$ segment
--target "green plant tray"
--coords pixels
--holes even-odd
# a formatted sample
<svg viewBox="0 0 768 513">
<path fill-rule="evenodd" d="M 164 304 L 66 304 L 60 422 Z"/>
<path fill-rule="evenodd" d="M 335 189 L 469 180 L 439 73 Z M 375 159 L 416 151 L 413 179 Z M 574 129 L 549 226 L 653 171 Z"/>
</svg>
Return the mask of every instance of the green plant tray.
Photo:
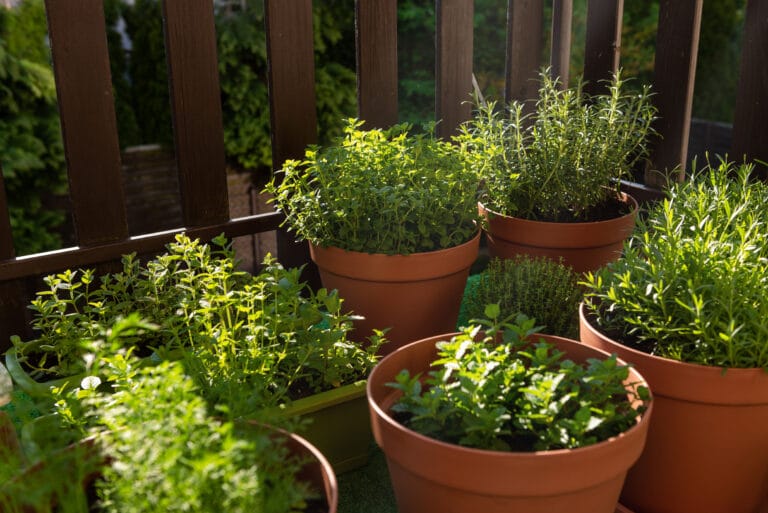
<svg viewBox="0 0 768 513">
<path fill-rule="evenodd" d="M 362 380 L 352 384 L 301 399 L 281 408 L 282 414 L 288 417 L 298 417 L 311 420 L 305 431 L 299 433 L 321 451 L 332 465 L 337 475 L 361 467 L 368 462 L 370 446 L 373 440 L 370 425 L 368 407 L 366 396 L 366 381 Z"/>
<path fill-rule="evenodd" d="M 5 365 L 15 384 L 22 390 L 34 398 L 49 395 L 51 388 L 64 386 L 68 386 L 79 383 L 85 375 L 79 375 L 43 382 L 36 381 L 26 373 L 18 359 L 14 348 L 9 348 L 5 354 Z"/>
</svg>

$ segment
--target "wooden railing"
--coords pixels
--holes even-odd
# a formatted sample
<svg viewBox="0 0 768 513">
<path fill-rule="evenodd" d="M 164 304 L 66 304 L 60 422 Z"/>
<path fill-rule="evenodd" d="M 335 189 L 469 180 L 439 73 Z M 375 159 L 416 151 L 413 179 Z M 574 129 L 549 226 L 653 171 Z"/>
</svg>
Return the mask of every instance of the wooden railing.
<svg viewBox="0 0 768 513">
<path fill-rule="evenodd" d="M 120 172 L 121 167 L 102 0 L 46 0 L 46 4 L 68 172 L 77 246 L 43 254 L 15 258 L 7 204 L 0 173 L 0 348 L 6 347 L 9 335 L 28 331 L 27 303 L 39 284 L 39 276 L 67 268 L 99 265 L 104 269 L 126 252 L 158 252 L 180 230 L 206 239 L 224 231 L 229 237 L 275 230 L 281 219 L 276 212 L 233 219 L 229 216 L 212 0 L 164 0 L 166 44 L 183 225 L 166 232 L 129 236 Z M 307 144 L 317 142 L 311 0 L 265 0 L 268 50 L 270 103 L 273 165 L 277 170 L 287 158 L 301 157 Z M 652 164 L 643 184 L 634 187 L 641 194 L 651 194 L 668 173 L 684 170 L 703 0 L 661 0 L 653 87 L 659 112 L 658 131 L 662 134 L 652 151 Z M 388 126 L 397 121 L 397 0 L 356 0 L 358 103 L 359 115 L 370 126 Z M 472 89 L 473 0 L 436 0 L 436 117 L 441 135 L 450 135 L 471 113 L 466 101 Z M 768 160 L 768 2 L 750 0 L 747 10 L 731 157 Z M 534 98 L 536 92 L 535 75 L 541 69 L 543 0 L 509 0 L 505 100 Z M 591 93 L 597 92 L 619 65 L 623 0 L 589 0 L 584 75 Z M 570 54 L 572 0 L 553 0 L 551 69 L 566 79 Z M 306 249 L 279 231 L 278 256 L 288 266 L 307 262 Z"/>
</svg>

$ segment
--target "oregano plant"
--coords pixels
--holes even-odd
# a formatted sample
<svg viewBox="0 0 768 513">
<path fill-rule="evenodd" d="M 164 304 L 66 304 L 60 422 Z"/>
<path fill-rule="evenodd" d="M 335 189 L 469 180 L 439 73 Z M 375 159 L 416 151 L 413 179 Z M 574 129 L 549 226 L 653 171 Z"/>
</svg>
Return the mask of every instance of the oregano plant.
<svg viewBox="0 0 768 513">
<path fill-rule="evenodd" d="M 464 164 L 465 155 L 459 147 L 435 137 L 433 125 L 424 133 L 414 134 L 406 123 L 386 129 L 362 130 L 363 121 L 347 119 L 343 134 L 331 147 L 308 147 L 303 161 L 289 160 L 266 187 L 277 207 L 286 217 L 284 224 L 301 238 L 323 247 L 333 246 L 352 251 L 391 254 L 405 254 L 443 249 L 467 242 L 476 234 L 478 217 L 476 204 L 477 176 L 472 169 Z"/>
<path fill-rule="evenodd" d="M 437 343 L 438 356 L 427 375 L 413 375 L 405 368 L 390 385 L 404 394 L 392 407 L 395 418 L 414 431 L 442 441 L 479 449 L 525 452 L 583 447 L 613 437 L 632 427 L 645 407 L 635 408 L 634 399 L 649 400 L 649 392 L 644 386 L 626 386 L 630 368 L 618 363 L 615 355 L 605 359 L 589 359 L 584 365 L 564 358 L 564 353 L 546 341 L 537 339 L 535 321 L 524 316 L 501 318 L 498 304 L 486 307 L 487 319 L 472 325 L 450 339 Z"/>
</svg>

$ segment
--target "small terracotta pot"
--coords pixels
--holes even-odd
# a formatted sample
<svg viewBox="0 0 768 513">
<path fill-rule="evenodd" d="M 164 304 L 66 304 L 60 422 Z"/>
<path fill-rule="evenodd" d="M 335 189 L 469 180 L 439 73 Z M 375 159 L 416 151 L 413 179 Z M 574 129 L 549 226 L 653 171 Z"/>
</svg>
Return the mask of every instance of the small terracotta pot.
<svg viewBox="0 0 768 513">
<path fill-rule="evenodd" d="M 428 336 L 455 330 L 460 305 L 470 268 L 479 253 L 479 232 L 471 241 L 455 247 L 436 251 L 403 255 L 372 254 L 345 250 L 334 247 L 326 248 L 310 245 L 311 258 L 318 266 L 323 286 L 329 289 L 337 289 L 344 300 L 344 308 L 365 318 L 355 322 L 355 338 L 362 341 L 376 329 L 391 328 L 386 335 L 389 342 L 382 346 L 381 353 L 386 354 L 405 344 Z"/>
<path fill-rule="evenodd" d="M 390 416 L 389 410 L 402 393 L 387 386 L 402 369 L 409 369 L 412 374 L 428 372 L 437 355 L 436 342 L 450 338 L 452 333 L 423 339 L 403 347 L 381 360 L 371 373 L 368 382 L 368 399 L 374 437 L 385 454 L 400 513 L 506 513 L 514 511 L 548 513 L 612 513 L 616 511 L 619 494 L 628 468 L 636 461 L 642 450 L 652 409 L 652 404 L 636 425 L 621 435 L 593 445 L 577 449 L 519 453 L 472 449 L 435 440 L 417 433 L 405 427 Z M 605 358 L 607 354 L 574 341 L 552 336 L 541 336 L 567 353 L 568 358 L 578 362 L 594 357 Z M 644 379 L 633 369 L 627 382 L 645 384 Z"/>
<path fill-rule="evenodd" d="M 563 223 L 535 221 L 503 215 L 486 208 L 482 203 L 477 204 L 480 214 L 487 220 L 486 227 L 489 255 L 493 257 L 508 258 L 521 254 L 546 257 L 556 261 L 562 260 L 564 264 L 571 267 L 577 272 L 594 271 L 620 257 L 624 241 L 634 230 L 638 207 L 636 200 L 623 192 L 620 200 L 632 206 L 632 212 L 618 218 L 597 222 Z"/>
<path fill-rule="evenodd" d="M 338 505 L 338 486 L 335 474 L 331 465 L 319 450 L 306 440 L 295 434 L 277 430 L 287 438 L 286 444 L 291 454 L 305 461 L 304 465 L 297 476 L 299 480 L 309 482 L 315 490 L 321 491 L 327 507 L 323 507 L 322 512 L 336 513 Z"/>
<path fill-rule="evenodd" d="M 654 413 L 645 450 L 637 463 L 629 472 L 622 496 L 622 503 L 640 513 L 756 513 L 768 505 L 768 373 L 761 369 L 725 369 L 685 363 L 649 355 L 623 345 L 595 330 L 582 303 L 580 310 L 581 339 L 583 343 L 614 353 L 634 366 L 647 380 L 654 394 Z"/>
</svg>

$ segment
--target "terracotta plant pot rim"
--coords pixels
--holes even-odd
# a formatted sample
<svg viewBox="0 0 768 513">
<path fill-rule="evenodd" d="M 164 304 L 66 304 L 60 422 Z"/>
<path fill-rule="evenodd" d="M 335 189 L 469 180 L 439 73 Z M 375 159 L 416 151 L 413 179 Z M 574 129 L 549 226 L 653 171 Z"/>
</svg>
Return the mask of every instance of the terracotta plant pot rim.
<svg viewBox="0 0 768 513">
<path fill-rule="evenodd" d="M 482 202 L 478 202 L 478 209 L 481 215 L 488 219 L 489 231 L 502 239 L 512 241 L 522 245 L 538 247 L 581 248 L 600 247 L 624 240 L 634 230 L 634 220 L 639 209 L 637 201 L 630 195 L 626 193 L 621 193 L 620 198 L 623 202 L 631 204 L 632 208 L 629 213 L 615 218 L 600 221 L 588 222 L 558 222 L 530 220 L 502 214 L 485 206 Z M 573 242 L 553 241 L 549 234 L 554 227 L 560 230 L 571 232 L 579 235 L 572 235 Z M 495 223 L 493 218 L 500 218 L 503 223 Z"/>
<path fill-rule="evenodd" d="M 633 427 L 615 437 L 587 446 L 573 449 L 560 449 L 547 451 L 519 452 L 497 451 L 465 447 L 441 441 L 418 433 L 402 425 L 389 415 L 388 411 L 394 399 L 392 394 L 385 396 L 380 405 L 372 388 L 377 382 L 377 373 L 382 362 L 401 353 L 407 352 L 418 345 L 434 343 L 457 334 L 453 333 L 426 338 L 401 347 L 383 359 L 372 372 L 368 380 L 368 399 L 370 407 L 385 424 L 385 429 L 396 432 L 401 440 L 407 440 L 411 443 L 425 444 L 444 454 L 448 467 L 451 461 L 473 455 L 492 461 L 491 465 L 504 465 L 508 468 L 524 468 L 536 472 L 550 471 L 556 473 L 565 465 L 582 459 L 592 461 L 603 460 L 607 454 L 620 453 L 638 442 L 639 438 L 644 440 L 653 408 L 653 401 L 649 402 L 647 409 Z M 449 484 L 454 488 L 490 494 L 509 495 L 512 485 L 506 482 L 504 490 L 496 489 L 493 484 L 485 482 L 471 474 L 464 474 Z M 524 495 L 549 495 L 555 490 L 565 493 L 554 473 L 551 480 L 521 483 L 515 492 Z M 605 467 L 596 470 L 603 474 L 603 478 L 587 479 L 591 484 L 574 486 L 573 490 L 597 485 L 610 479 L 621 471 Z M 647 387 L 647 381 L 634 369 L 630 369 L 630 380 Z M 412 471 L 430 480 L 433 473 L 442 473 L 433 465 L 423 475 L 411 467 Z M 578 342 L 560 337 L 540 335 L 550 341 L 564 341 L 581 346 Z M 631 462 L 624 467 L 623 472 L 641 455 L 638 449 Z M 611 356 L 602 350 L 592 347 L 598 353 L 606 357 Z M 441 477 L 440 481 L 446 482 L 453 479 Z M 387 458 L 400 459 L 388 453 Z"/>
<path fill-rule="evenodd" d="M 310 254 L 313 261 L 320 267 L 333 274 L 365 281 L 378 281 L 401 282 L 421 281 L 441 277 L 460 272 L 471 266 L 477 256 L 474 248 L 479 245 L 480 229 L 470 240 L 455 247 L 426 252 L 414 253 L 407 255 L 392 255 L 351 251 L 335 247 L 322 247 L 310 243 Z M 464 252 L 464 257 L 452 263 L 450 259 L 445 258 L 447 253 Z M 387 276 L 383 280 L 380 276 Z"/>
<path fill-rule="evenodd" d="M 687 401 L 708 404 L 735 405 L 749 405 L 768 404 L 768 372 L 761 368 L 727 368 L 688 363 L 652 355 L 624 345 L 604 334 L 593 325 L 590 319 L 595 316 L 586 312 L 583 301 L 579 309 L 580 321 L 583 329 L 588 329 L 592 335 L 613 348 L 620 358 L 637 365 L 652 385 L 654 393 Z M 701 385 L 708 382 L 708 386 Z"/>
</svg>

